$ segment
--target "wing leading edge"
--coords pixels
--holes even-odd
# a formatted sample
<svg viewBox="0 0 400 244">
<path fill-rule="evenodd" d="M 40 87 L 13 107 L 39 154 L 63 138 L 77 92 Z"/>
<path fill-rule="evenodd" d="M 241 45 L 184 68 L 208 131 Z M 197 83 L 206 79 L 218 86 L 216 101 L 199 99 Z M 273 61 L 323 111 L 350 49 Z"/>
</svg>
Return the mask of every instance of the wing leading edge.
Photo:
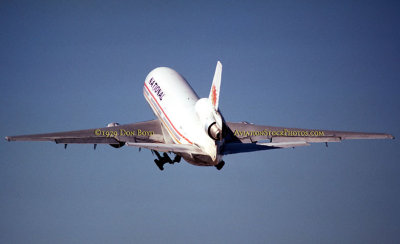
<svg viewBox="0 0 400 244">
<path fill-rule="evenodd" d="M 5 139 L 9 141 L 53 141 L 57 143 L 70 144 L 70 143 L 87 144 L 116 144 L 131 142 L 164 143 L 164 138 L 159 120 L 148 121 L 123 125 L 119 125 L 107 127 L 73 131 L 38 134 L 15 136 L 7 136 Z"/>
<path fill-rule="evenodd" d="M 321 130 L 315 129 L 309 129 L 293 128 L 256 125 L 245 122 L 234 123 L 236 122 L 227 122 L 227 137 L 225 145 L 221 154 L 231 154 L 245 152 L 293 147 L 294 147 L 311 145 L 308 143 L 317 143 L 338 142 L 349 139 L 394 139 L 393 135 L 382 133 L 350 132 L 346 131 Z"/>
</svg>

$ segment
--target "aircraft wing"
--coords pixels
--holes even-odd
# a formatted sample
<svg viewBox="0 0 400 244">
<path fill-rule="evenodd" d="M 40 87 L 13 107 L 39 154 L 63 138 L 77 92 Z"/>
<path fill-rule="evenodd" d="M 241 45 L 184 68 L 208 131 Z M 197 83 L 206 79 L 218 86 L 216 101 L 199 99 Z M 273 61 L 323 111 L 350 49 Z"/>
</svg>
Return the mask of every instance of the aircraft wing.
<svg viewBox="0 0 400 244">
<path fill-rule="evenodd" d="M 68 144 L 72 143 L 85 144 L 107 144 L 118 145 L 127 142 L 139 142 L 160 143 L 164 143 L 164 138 L 159 120 L 153 120 L 142 122 L 122 125 L 118 125 L 110 127 L 98 128 L 74 131 L 40 134 L 13 136 L 7 136 L 5 139 L 9 141 L 53 141 L 57 143 Z"/>
<path fill-rule="evenodd" d="M 350 132 L 346 131 L 337 131 L 327 130 L 292 128 L 257 125 L 245 122 L 227 122 L 226 124 L 228 132 L 226 137 L 225 146 L 223 149 L 223 154 L 231 154 L 243 152 L 249 152 L 263 150 L 284 148 L 311 145 L 308 143 L 333 142 L 339 142 L 346 139 L 394 139 L 393 135 L 382 133 Z"/>
</svg>

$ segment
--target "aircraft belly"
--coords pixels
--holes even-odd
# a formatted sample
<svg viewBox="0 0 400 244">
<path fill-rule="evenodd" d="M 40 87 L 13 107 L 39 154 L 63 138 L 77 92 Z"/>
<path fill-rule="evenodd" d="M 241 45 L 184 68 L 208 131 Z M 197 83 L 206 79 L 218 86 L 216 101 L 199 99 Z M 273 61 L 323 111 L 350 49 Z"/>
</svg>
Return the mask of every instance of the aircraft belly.
<svg viewBox="0 0 400 244">
<path fill-rule="evenodd" d="M 181 153 L 183 154 L 180 154 L 184 160 L 193 165 L 200 166 L 215 166 L 216 164 L 209 155 L 195 154 L 187 154 Z"/>
</svg>

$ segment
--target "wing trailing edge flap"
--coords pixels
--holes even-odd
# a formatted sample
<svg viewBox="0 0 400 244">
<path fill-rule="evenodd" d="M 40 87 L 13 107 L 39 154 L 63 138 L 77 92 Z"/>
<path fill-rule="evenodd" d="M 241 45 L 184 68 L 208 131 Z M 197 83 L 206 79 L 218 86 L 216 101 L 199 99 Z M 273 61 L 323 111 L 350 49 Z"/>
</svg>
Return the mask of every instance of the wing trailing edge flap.
<svg viewBox="0 0 400 244">
<path fill-rule="evenodd" d="M 309 146 L 310 144 L 306 142 L 302 141 L 294 142 L 296 141 L 290 141 L 288 142 L 281 142 L 263 143 L 255 143 L 258 145 L 271 147 L 278 148 L 286 148 L 302 146 Z"/>
<path fill-rule="evenodd" d="M 331 142 L 340 142 L 341 140 L 341 138 L 340 137 L 336 137 L 330 136 L 332 137 L 272 137 L 271 140 L 272 143 L 284 143 L 297 142 L 312 143 Z"/>
<path fill-rule="evenodd" d="M 201 149 L 197 147 L 192 145 L 182 144 L 173 144 L 153 143 L 143 143 L 127 142 L 126 145 L 135 147 L 144 148 L 157 151 L 165 152 L 182 153 L 193 154 L 197 154 L 206 155 Z"/>
</svg>

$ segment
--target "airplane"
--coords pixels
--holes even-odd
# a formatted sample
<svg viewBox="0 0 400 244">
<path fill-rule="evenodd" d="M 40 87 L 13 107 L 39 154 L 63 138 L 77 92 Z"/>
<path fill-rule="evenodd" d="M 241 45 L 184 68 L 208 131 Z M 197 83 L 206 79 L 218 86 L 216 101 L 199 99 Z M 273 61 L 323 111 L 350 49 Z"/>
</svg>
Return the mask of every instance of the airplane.
<svg viewBox="0 0 400 244">
<path fill-rule="evenodd" d="M 106 127 L 74 131 L 4 137 L 8 141 L 52 141 L 58 144 L 64 144 L 65 149 L 70 143 L 85 144 L 94 144 L 94 150 L 98 144 L 108 144 L 116 149 L 125 146 L 144 148 L 151 150 L 157 157 L 154 161 L 161 171 L 166 163 L 172 164 L 180 162 L 181 158 L 191 164 L 199 166 L 215 166 L 219 171 L 226 164 L 222 159 L 224 155 L 274 149 L 292 148 L 302 146 L 307 146 L 311 143 L 323 143 L 338 142 L 349 139 L 394 139 L 393 135 L 382 133 L 372 133 L 293 128 L 258 125 L 247 122 L 229 122 L 225 120 L 219 108 L 219 99 L 222 71 L 222 64 L 218 60 L 211 88 L 208 98 L 199 98 L 185 78 L 173 69 L 166 67 L 159 67 L 151 71 L 147 76 L 144 82 L 143 93 L 145 98 L 155 115 L 157 119 L 141 122 L 122 125 L 115 122 L 109 123 Z M 175 155 L 173 159 L 167 153 Z"/>
</svg>

